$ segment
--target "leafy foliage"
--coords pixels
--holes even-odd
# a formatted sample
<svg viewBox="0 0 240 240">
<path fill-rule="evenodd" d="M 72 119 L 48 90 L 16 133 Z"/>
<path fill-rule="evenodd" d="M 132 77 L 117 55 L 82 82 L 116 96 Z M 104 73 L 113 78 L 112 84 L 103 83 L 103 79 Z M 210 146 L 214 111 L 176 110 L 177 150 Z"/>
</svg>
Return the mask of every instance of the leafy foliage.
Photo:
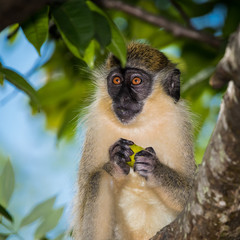
<svg viewBox="0 0 240 240">
<path fill-rule="evenodd" d="M 71 0 L 66 2 L 59 6 L 52 8 L 52 13 L 54 20 L 60 31 L 61 35 L 75 46 L 78 50 L 80 54 L 82 54 L 90 42 L 94 35 L 94 22 L 93 18 L 92 13 L 87 6 L 84 0 Z"/>
<path fill-rule="evenodd" d="M 15 72 L 10 69 L 5 68 L 1 67 L 0 68 L 0 74 L 2 74 L 3 78 L 7 80 L 14 85 L 19 89 L 25 92 L 31 99 L 36 106 L 39 107 L 39 103 L 37 94 L 33 87 L 25 80 L 22 76 Z"/>
<path fill-rule="evenodd" d="M 25 35 L 31 44 L 35 47 L 39 54 L 40 56 L 40 49 L 42 45 L 46 40 L 48 33 L 48 7 L 45 7 L 43 10 L 31 17 L 30 18 L 27 22 L 23 23 L 21 26 L 23 30 Z"/>
<path fill-rule="evenodd" d="M 7 207 L 10 199 L 12 195 L 14 189 L 15 181 L 13 169 L 9 160 L 7 162 L 4 168 L 0 177 L 0 202 L 2 206 L 3 207 Z"/>
<path fill-rule="evenodd" d="M 0 228 L 0 239 L 6 239 L 12 235 L 17 235 L 21 239 L 20 235 L 18 233 L 21 228 L 25 227 L 38 219 L 38 226 L 35 232 L 35 239 L 47 239 L 46 237 L 49 232 L 56 227 L 63 213 L 64 208 L 62 207 L 55 209 L 54 204 L 57 197 L 53 197 L 44 201 L 40 203 L 31 210 L 29 214 L 22 219 L 18 228 L 14 224 L 14 219 L 13 214 L 9 212 L 8 208 L 8 204 L 10 200 L 14 190 L 14 172 L 10 161 L 9 159 L 6 163 L 0 176 Z M 56 239 L 63 239 L 64 235 L 62 232 Z"/>
</svg>

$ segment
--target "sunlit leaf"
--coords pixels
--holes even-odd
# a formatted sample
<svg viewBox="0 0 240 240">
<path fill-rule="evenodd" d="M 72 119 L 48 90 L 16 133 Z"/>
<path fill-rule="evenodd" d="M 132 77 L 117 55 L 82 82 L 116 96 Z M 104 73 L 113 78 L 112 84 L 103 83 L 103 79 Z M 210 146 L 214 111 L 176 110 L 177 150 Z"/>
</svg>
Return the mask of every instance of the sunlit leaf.
<svg viewBox="0 0 240 240">
<path fill-rule="evenodd" d="M 91 12 L 86 4 L 84 0 L 69 0 L 57 7 L 52 8 L 52 13 L 55 22 L 57 26 L 60 31 L 61 35 L 75 46 L 82 55 L 90 42 L 94 35 L 94 26 L 93 17 Z"/>
<path fill-rule="evenodd" d="M 3 207 L 7 207 L 8 204 L 13 192 L 15 184 L 15 178 L 13 168 L 11 164 L 10 160 L 8 160 L 5 165 L 2 171 L 0 178 L 0 202 Z"/>
<path fill-rule="evenodd" d="M 13 43 L 16 39 L 18 35 L 19 29 L 20 28 L 18 23 L 14 24 L 8 27 L 8 36 L 7 36 L 10 43 Z"/>
<path fill-rule="evenodd" d="M 52 198 L 45 200 L 47 201 L 42 202 L 33 208 L 31 212 L 25 217 L 23 219 L 21 222 L 20 227 L 22 227 L 31 223 L 38 219 L 38 218 L 45 217 L 52 211 L 53 206 L 56 199 L 56 197 L 52 197 Z"/>
<path fill-rule="evenodd" d="M 4 78 L 14 85 L 19 89 L 25 92 L 37 106 L 39 106 L 39 102 L 38 100 L 37 93 L 33 88 L 22 76 L 15 72 L 9 69 L 5 68 L 0 68 L 0 72 L 4 75 Z"/>
<path fill-rule="evenodd" d="M 87 3 L 91 10 L 99 13 L 105 17 L 108 21 L 109 25 L 111 29 L 111 33 L 112 37 L 111 43 L 107 46 L 107 49 L 111 52 L 121 61 L 123 67 L 126 63 L 126 56 L 127 52 L 126 45 L 125 41 L 121 33 L 117 27 L 111 19 L 99 8 L 93 3 L 91 1 L 87 1 Z"/>
<path fill-rule="evenodd" d="M 35 233 L 35 238 L 37 238 L 37 239 L 45 236 L 47 232 L 48 232 L 56 227 L 62 215 L 64 208 L 60 208 L 58 209 L 53 211 L 49 213 L 48 218 L 47 216 L 41 224 L 40 224 Z"/>
<path fill-rule="evenodd" d="M 110 52 L 112 52 L 121 62 L 123 67 L 126 63 L 126 57 L 127 51 L 125 41 L 122 35 L 119 30 L 113 22 L 110 24 L 112 33 L 112 40 L 109 46 L 107 47 Z"/>
<path fill-rule="evenodd" d="M 39 54 L 40 56 L 40 49 L 42 45 L 45 41 L 47 37 L 48 33 L 48 7 L 45 7 L 39 12 L 35 14 L 30 17 L 27 22 L 24 22 L 21 26 L 25 35 L 30 43 L 35 47 Z"/>
<path fill-rule="evenodd" d="M 13 222 L 13 218 L 9 212 L 8 213 L 7 209 L 5 209 L 0 203 L 0 215 L 4 216 L 5 218 L 12 222 Z"/>
<path fill-rule="evenodd" d="M 95 44 L 94 40 L 92 40 L 86 50 L 84 54 L 84 57 L 83 58 L 86 63 L 87 63 L 90 68 L 93 68 L 94 67 L 95 51 Z"/>
</svg>

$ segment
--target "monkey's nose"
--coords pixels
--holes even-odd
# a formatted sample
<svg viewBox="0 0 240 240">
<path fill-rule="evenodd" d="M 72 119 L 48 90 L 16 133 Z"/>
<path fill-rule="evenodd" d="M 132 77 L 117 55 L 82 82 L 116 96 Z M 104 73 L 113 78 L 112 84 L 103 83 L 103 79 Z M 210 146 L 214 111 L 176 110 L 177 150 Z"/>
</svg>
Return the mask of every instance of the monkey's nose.
<svg viewBox="0 0 240 240">
<path fill-rule="evenodd" d="M 130 98 L 127 96 L 123 97 L 121 97 L 120 100 L 120 104 L 124 107 L 128 104 L 130 103 Z"/>
</svg>

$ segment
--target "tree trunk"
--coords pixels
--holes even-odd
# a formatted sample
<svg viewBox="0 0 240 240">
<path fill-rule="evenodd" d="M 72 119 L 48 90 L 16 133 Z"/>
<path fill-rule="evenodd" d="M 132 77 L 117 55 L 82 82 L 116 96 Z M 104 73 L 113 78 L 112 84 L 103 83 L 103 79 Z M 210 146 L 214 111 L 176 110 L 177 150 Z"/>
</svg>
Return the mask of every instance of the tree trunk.
<svg viewBox="0 0 240 240">
<path fill-rule="evenodd" d="M 240 26 L 238 31 L 231 36 L 224 57 L 217 66 L 216 71 L 210 82 L 213 87 L 220 87 L 229 81 L 228 87 L 223 99 L 217 124 L 204 156 L 203 162 L 196 176 L 192 194 L 184 210 L 177 219 L 157 233 L 151 240 L 175 239 L 174 240 L 188 239 L 195 240 L 203 239 L 210 240 L 222 239 L 220 240 L 235 240 L 240 239 Z"/>
</svg>

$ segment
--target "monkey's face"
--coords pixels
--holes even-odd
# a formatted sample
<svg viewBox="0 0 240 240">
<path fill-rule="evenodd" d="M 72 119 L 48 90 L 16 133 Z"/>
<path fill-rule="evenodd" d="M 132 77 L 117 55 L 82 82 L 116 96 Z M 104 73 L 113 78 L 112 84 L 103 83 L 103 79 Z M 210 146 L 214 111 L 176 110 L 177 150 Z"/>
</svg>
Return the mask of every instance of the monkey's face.
<svg viewBox="0 0 240 240">
<path fill-rule="evenodd" d="M 151 94 L 152 90 L 153 83 L 152 76 L 144 71 L 140 69 L 134 68 L 128 68 L 122 69 L 118 68 L 110 72 L 107 78 L 108 93 L 111 97 L 113 102 L 112 105 L 114 111 L 119 120 L 124 124 L 128 123 L 136 117 L 142 111 L 144 104 L 144 100 Z"/>
</svg>

